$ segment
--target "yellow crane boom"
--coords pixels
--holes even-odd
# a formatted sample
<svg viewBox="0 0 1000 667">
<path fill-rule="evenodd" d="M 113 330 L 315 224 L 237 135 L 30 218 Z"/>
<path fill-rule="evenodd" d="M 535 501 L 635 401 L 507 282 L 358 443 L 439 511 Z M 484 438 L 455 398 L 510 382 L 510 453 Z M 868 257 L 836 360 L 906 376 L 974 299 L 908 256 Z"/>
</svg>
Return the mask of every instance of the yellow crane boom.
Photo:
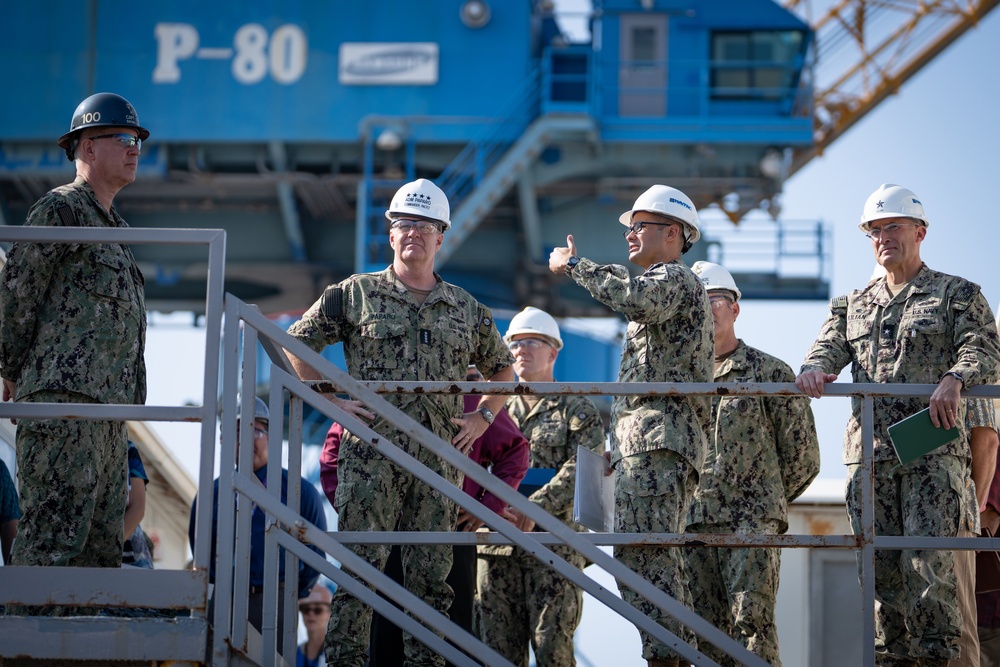
<svg viewBox="0 0 1000 667">
<path fill-rule="evenodd" d="M 816 142 L 812 148 L 796 150 L 789 173 L 794 173 L 833 142 L 888 96 L 898 91 L 904 83 L 999 4 L 1000 0 L 784 0 L 783 5 L 808 23 L 816 33 L 813 110 Z"/>
</svg>

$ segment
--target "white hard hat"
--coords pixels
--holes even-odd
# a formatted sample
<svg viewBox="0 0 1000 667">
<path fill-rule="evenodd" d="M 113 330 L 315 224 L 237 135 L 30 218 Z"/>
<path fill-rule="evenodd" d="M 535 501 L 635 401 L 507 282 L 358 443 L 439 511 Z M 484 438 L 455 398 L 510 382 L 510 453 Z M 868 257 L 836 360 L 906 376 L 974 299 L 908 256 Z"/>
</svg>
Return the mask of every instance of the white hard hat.
<svg viewBox="0 0 1000 667">
<path fill-rule="evenodd" d="M 700 232 L 697 212 L 691 199 L 678 189 L 664 185 L 653 185 L 636 199 L 632 209 L 621 214 L 619 220 L 621 224 L 630 227 L 632 223 L 632 214 L 641 211 L 649 212 L 669 217 L 684 223 L 685 238 L 690 245 L 700 240 Z"/>
<path fill-rule="evenodd" d="M 403 185 L 394 195 L 385 216 L 391 220 L 397 217 L 408 215 L 414 215 L 442 222 L 445 231 L 450 229 L 450 206 L 447 198 L 443 191 L 431 181 L 421 178 Z"/>
<path fill-rule="evenodd" d="M 895 184 L 882 184 L 877 190 L 870 195 L 866 201 L 859 226 L 861 230 L 866 232 L 870 231 L 870 222 L 881 219 L 900 217 L 907 217 L 921 222 L 926 227 L 930 226 L 920 199 L 911 190 Z"/>
<path fill-rule="evenodd" d="M 718 264 L 706 261 L 697 261 L 691 266 L 692 271 L 699 277 L 700 281 L 704 284 L 706 291 L 719 290 L 725 290 L 733 293 L 737 302 L 741 297 L 741 293 L 729 271 L 722 266 Z"/>
<path fill-rule="evenodd" d="M 550 340 L 557 351 L 563 347 L 563 342 L 561 338 L 559 328 L 554 318 L 546 312 L 534 307 L 527 307 L 512 318 L 508 329 L 503 339 L 506 343 L 510 343 L 515 335 L 522 334 L 535 334 L 540 335 Z"/>
<path fill-rule="evenodd" d="M 269 411 L 267 403 L 259 397 L 255 395 L 254 400 L 254 420 L 258 420 L 269 424 Z M 238 404 L 237 419 L 239 419 L 242 407 L 242 398 L 238 398 Z"/>
</svg>

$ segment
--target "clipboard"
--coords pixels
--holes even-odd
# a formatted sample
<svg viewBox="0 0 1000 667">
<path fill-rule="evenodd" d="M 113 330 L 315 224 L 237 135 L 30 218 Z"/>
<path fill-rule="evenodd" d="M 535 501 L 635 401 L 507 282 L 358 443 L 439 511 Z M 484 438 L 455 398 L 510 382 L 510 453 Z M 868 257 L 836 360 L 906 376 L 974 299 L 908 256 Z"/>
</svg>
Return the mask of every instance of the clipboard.
<svg viewBox="0 0 1000 667">
<path fill-rule="evenodd" d="M 574 521 L 595 532 L 613 532 L 614 522 L 614 478 L 606 474 L 610 468 L 608 460 L 604 456 L 582 446 L 578 446 L 577 457 L 577 469 L 573 513 Z"/>
<path fill-rule="evenodd" d="M 908 464 L 957 438 L 960 433 L 957 426 L 950 429 L 937 428 L 933 426 L 929 416 L 929 408 L 926 408 L 888 427 L 889 437 L 898 459 L 903 465 Z"/>
</svg>

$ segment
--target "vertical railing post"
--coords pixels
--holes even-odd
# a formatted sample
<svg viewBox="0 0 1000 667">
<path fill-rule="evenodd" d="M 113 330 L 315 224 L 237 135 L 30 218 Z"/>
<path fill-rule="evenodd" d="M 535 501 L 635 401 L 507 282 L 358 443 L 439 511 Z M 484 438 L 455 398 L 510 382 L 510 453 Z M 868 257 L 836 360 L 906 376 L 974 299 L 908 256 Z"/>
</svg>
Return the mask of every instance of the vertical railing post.
<svg viewBox="0 0 1000 667">
<path fill-rule="evenodd" d="M 286 505 L 298 513 L 301 508 L 302 452 L 303 404 L 301 398 L 289 393 L 289 417 L 287 422 L 288 436 L 288 469 L 289 479 Z M 291 552 L 286 550 L 285 577 L 284 630 L 283 653 L 288 656 L 290 650 L 296 646 L 296 635 L 295 631 L 298 614 L 297 606 L 299 582 L 298 577 L 298 564 L 300 559 Z M 271 397 L 272 402 L 283 398 L 283 390 Z"/>
<path fill-rule="evenodd" d="M 861 544 L 860 551 L 863 616 L 862 646 L 864 667 L 875 667 L 875 647 L 874 600 L 875 596 L 874 549 L 874 423 L 873 396 L 865 394 L 862 398 L 862 443 Z"/>
<path fill-rule="evenodd" d="M 213 483 L 202 487 L 199 508 L 199 536 L 195 547 L 209 540 L 215 540 L 216 557 L 210 566 L 215 569 L 212 661 L 214 665 L 227 665 L 231 633 L 231 605 L 233 586 L 233 568 L 228 566 L 229 559 L 219 559 L 219 554 L 233 553 L 234 545 L 233 535 L 235 499 L 231 476 L 221 472 L 235 469 L 235 419 L 225 419 L 226 414 L 234 414 L 237 409 L 238 378 L 240 333 L 238 312 L 240 300 L 228 296 L 225 306 L 225 325 L 223 365 L 223 389 L 219 489 L 217 501 L 217 523 L 215 536 L 211 535 L 213 491 Z M 214 443 L 207 445 L 203 442 L 203 459 L 210 455 L 214 463 Z"/>
</svg>

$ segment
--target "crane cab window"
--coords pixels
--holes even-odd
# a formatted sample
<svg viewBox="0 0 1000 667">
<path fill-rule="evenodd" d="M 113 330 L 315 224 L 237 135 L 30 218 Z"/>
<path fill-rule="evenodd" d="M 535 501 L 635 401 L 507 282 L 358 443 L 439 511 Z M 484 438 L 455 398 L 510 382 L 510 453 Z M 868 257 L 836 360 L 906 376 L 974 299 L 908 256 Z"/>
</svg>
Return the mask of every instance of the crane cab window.
<svg viewBox="0 0 1000 667">
<path fill-rule="evenodd" d="M 804 61 L 804 34 L 800 31 L 749 31 L 731 32 L 713 32 L 711 44 L 711 95 L 713 99 L 747 100 L 778 100 L 794 94 Z"/>
</svg>

